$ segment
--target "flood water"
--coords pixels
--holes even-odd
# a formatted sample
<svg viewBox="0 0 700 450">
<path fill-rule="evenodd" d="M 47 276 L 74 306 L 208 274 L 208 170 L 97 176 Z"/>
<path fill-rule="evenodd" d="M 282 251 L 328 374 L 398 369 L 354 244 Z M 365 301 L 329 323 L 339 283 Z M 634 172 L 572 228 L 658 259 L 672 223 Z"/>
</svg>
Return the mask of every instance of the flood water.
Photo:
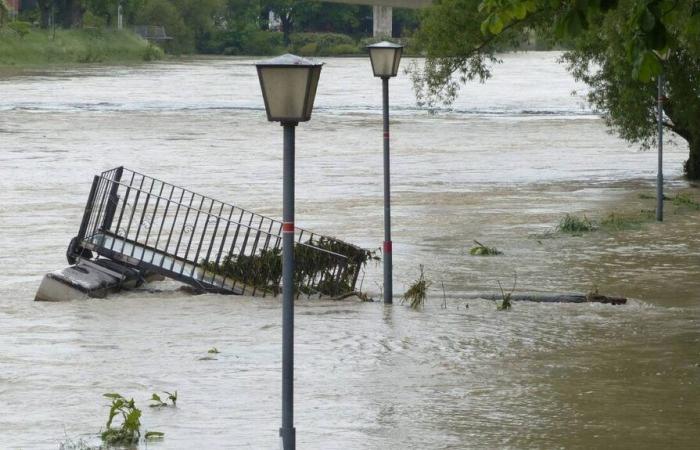
<svg viewBox="0 0 700 450">
<path fill-rule="evenodd" d="M 401 294 L 423 266 L 433 283 L 425 310 L 354 301 L 302 300 L 297 301 L 295 421 L 300 449 L 696 448 L 700 439 L 700 213 L 667 203 L 666 223 L 576 237 L 548 233 L 566 212 L 598 219 L 610 213 L 654 209 L 654 200 L 640 199 L 639 193 L 654 194 L 656 154 L 639 150 L 610 134 L 582 97 L 585 93 L 556 62 L 558 53 L 507 54 L 491 82 L 466 86 L 453 108 L 432 114 L 418 109 L 405 73 L 391 82 L 395 294 Z M 144 428 L 165 432 L 165 440 L 148 448 L 177 449 L 277 448 L 280 417 L 281 312 L 279 299 L 186 294 L 173 282 L 154 283 L 145 290 L 96 299 L 53 304 L 32 302 L 43 274 L 64 267 L 67 244 L 77 233 L 93 174 L 121 165 L 263 214 L 281 217 L 281 128 L 266 120 L 252 59 L 195 59 L 130 67 L 85 67 L 0 76 L 0 448 L 51 449 L 68 439 L 94 442 L 108 415 L 103 392 L 120 392 L 144 408 Z M 326 59 L 313 119 L 297 128 L 297 225 L 375 249 L 382 241 L 381 83 L 373 77 L 366 59 Z M 499 281 L 509 289 L 517 275 L 517 291 L 587 292 L 597 287 L 601 293 L 631 297 L 627 306 L 516 303 L 512 311 L 499 313 L 491 301 L 472 299 L 474 294 L 497 291 Z M 665 165 L 669 195 L 684 191 L 700 200 L 700 191 L 681 179 L 681 164 L 688 152 L 681 143 L 667 145 Z M 156 410 L 145 407 L 153 391 L 179 392 L 178 407 Z M 505 255 L 481 259 L 468 255 L 474 240 L 498 247 Z M 378 298 L 382 267 L 368 266 L 362 287 Z M 213 346 L 221 351 L 213 360 L 202 359 Z"/>
</svg>

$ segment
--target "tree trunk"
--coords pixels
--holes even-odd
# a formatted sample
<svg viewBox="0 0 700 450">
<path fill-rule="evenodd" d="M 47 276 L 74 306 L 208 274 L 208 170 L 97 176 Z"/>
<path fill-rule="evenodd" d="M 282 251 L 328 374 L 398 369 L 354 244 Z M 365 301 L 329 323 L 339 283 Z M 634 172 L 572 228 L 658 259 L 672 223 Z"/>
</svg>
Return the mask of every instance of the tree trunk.
<svg viewBox="0 0 700 450">
<path fill-rule="evenodd" d="M 691 180 L 700 180 L 700 140 L 696 139 L 688 139 L 689 149 L 689 159 L 685 163 L 684 167 L 687 178 Z"/>
<path fill-rule="evenodd" d="M 284 45 L 289 47 L 290 43 L 290 35 L 292 31 L 292 27 L 293 25 L 292 20 L 291 13 L 287 13 L 282 15 L 280 19 L 282 27 Z"/>
<path fill-rule="evenodd" d="M 38 0 L 38 4 L 40 13 L 40 27 L 43 29 L 48 29 L 50 21 L 51 12 L 52 6 L 52 0 Z"/>
</svg>

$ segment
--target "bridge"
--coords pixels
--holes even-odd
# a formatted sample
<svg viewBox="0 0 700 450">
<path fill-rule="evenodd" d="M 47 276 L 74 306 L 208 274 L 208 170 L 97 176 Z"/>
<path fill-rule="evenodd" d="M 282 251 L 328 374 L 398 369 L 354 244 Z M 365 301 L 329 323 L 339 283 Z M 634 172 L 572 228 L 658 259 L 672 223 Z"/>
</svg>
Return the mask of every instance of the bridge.
<svg viewBox="0 0 700 450">
<path fill-rule="evenodd" d="M 375 37 L 392 37 L 392 8 L 401 8 L 418 9 L 430 6 L 434 0 L 323 0 L 334 3 L 356 4 L 373 6 L 373 33 Z"/>
</svg>

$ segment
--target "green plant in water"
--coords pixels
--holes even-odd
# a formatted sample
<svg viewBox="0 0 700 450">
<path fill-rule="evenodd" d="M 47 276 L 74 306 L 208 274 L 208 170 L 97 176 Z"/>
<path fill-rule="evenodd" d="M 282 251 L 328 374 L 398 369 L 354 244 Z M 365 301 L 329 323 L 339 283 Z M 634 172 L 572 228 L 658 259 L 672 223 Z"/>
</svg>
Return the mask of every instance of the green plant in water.
<svg viewBox="0 0 700 450">
<path fill-rule="evenodd" d="M 295 292 L 310 295 L 316 293 L 335 296 L 352 292 L 359 271 L 371 260 L 378 260 L 376 253 L 332 239 L 322 237 L 315 240 L 311 239 L 295 245 L 295 271 L 294 276 Z M 203 260 L 199 264 L 203 270 L 227 277 L 257 289 L 277 295 L 280 291 L 280 283 L 282 275 L 282 252 L 280 248 L 264 249 L 255 255 L 227 255 L 220 264 Z"/>
<path fill-rule="evenodd" d="M 136 407 L 133 398 L 128 400 L 118 393 L 108 393 L 103 396 L 109 398 L 111 402 L 109 414 L 106 424 L 106 429 L 101 434 L 102 441 L 109 446 L 130 446 L 138 443 L 141 436 L 141 422 L 140 420 L 142 413 L 140 409 Z M 145 440 L 158 439 L 164 438 L 164 433 L 157 431 L 147 431 L 144 436 Z M 116 418 L 121 418 L 121 426 L 113 426 Z"/>
<path fill-rule="evenodd" d="M 427 296 L 427 289 L 431 286 L 432 282 L 426 279 L 424 273 L 424 266 L 420 264 L 420 276 L 409 288 L 404 294 L 403 297 L 402 304 L 407 301 L 412 309 L 418 309 L 424 306 Z"/>
<path fill-rule="evenodd" d="M 567 213 L 564 218 L 561 219 L 557 227 L 557 231 L 576 235 L 579 234 L 596 230 L 596 225 L 585 216 L 582 218 Z"/>
<path fill-rule="evenodd" d="M 109 415 L 106 425 L 106 430 L 102 432 L 101 437 L 104 443 L 110 445 L 129 445 L 137 443 L 141 435 L 140 430 L 141 424 L 140 420 L 141 414 L 141 410 L 136 407 L 133 399 L 128 400 L 119 394 L 115 393 L 108 393 L 103 395 L 111 400 Z M 114 419 L 121 415 L 122 422 L 120 427 L 112 427 Z"/>
<path fill-rule="evenodd" d="M 474 256 L 491 256 L 500 255 L 503 253 L 495 247 L 489 247 L 475 240 L 474 239 L 475 246 L 470 249 L 470 254 Z"/>
<path fill-rule="evenodd" d="M 497 311 L 506 311 L 511 310 L 512 306 L 512 295 L 516 288 L 517 284 L 517 274 L 514 274 L 514 282 L 513 286 L 510 291 L 506 293 L 501 284 L 499 280 L 498 282 L 499 288 L 501 292 L 501 303 L 496 305 Z"/>
<path fill-rule="evenodd" d="M 646 200 L 654 200 L 656 199 L 656 195 L 655 194 L 641 193 L 637 196 L 641 199 Z M 664 201 L 669 200 L 671 200 L 671 198 L 665 195 L 663 195 L 663 199 Z"/>
<path fill-rule="evenodd" d="M 151 398 L 151 402 L 150 407 L 164 407 L 171 406 L 165 401 L 163 401 L 159 395 L 155 393 L 153 393 Z M 177 402 L 177 390 L 172 393 L 166 391 L 164 392 L 167 396 L 166 400 L 170 400 L 173 407 L 175 407 Z"/>
<path fill-rule="evenodd" d="M 638 228 L 645 222 L 647 222 L 654 218 L 654 211 L 643 210 L 636 214 L 609 213 L 600 223 L 603 228 L 616 231 Z"/>
<path fill-rule="evenodd" d="M 696 210 L 700 210 L 700 203 L 693 199 L 691 195 L 687 193 L 680 193 L 673 197 L 672 202 L 674 206 L 682 208 L 686 208 Z"/>
</svg>

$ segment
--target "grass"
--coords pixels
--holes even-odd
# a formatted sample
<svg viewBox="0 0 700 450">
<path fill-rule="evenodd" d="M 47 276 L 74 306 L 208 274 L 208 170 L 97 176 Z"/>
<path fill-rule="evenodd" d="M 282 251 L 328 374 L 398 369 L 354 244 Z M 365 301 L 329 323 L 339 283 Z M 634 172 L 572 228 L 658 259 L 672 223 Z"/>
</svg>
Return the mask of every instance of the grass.
<svg viewBox="0 0 700 450">
<path fill-rule="evenodd" d="M 575 215 L 567 214 L 564 218 L 561 219 L 557 227 L 557 231 L 564 233 L 575 234 L 580 234 L 597 230 L 597 226 L 585 216 L 581 218 Z"/>
<path fill-rule="evenodd" d="M 6 27 L 0 30 L 0 67 L 23 67 L 44 66 L 54 64 L 98 63 L 117 63 L 138 62 L 156 60 L 163 57 L 163 51 L 135 34 L 128 31 L 116 31 L 92 29 L 88 30 L 59 30 L 53 31 L 33 29 L 23 37 L 16 32 Z"/>
<path fill-rule="evenodd" d="M 600 223 L 601 227 L 609 230 L 616 231 L 634 229 L 640 228 L 642 224 L 654 220 L 654 210 L 643 210 L 636 214 L 609 213 L 605 218 L 603 218 Z"/>
<path fill-rule="evenodd" d="M 470 249 L 470 255 L 477 256 L 491 256 L 500 255 L 503 253 L 495 247 L 489 247 L 475 240 L 474 239 L 475 246 Z"/>
<path fill-rule="evenodd" d="M 517 286 L 517 272 L 514 276 L 514 282 L 513 286 L 510 291 L 506 293 L 501 284 L 499 280 L 498 282 L 499 288 L 501 292 L 501 303 L 496 302 L 496 309 L 499 311 L 508 311 L 512 309 L 512 296 Z"/>
<path fill-rule="evenodd" d="M 425 278 L 424 270 L 424 266 L 420 264 L 420 277 L 410 286 L 408 290 L 404 293 L 402 303 L 407 302 L 412 309 L 419 309 L 424 307 L 427 296 L 427 290 L 432 283 Z"/>
<path fill-rule="evenodd" d="M 672 198 L 672 204 L 677 207 L 691 209 L 696 210 L 700 210 L 700 203 L 695 200 L 690 194 L 686 193 L 680 193 Z"/>
</svg>

